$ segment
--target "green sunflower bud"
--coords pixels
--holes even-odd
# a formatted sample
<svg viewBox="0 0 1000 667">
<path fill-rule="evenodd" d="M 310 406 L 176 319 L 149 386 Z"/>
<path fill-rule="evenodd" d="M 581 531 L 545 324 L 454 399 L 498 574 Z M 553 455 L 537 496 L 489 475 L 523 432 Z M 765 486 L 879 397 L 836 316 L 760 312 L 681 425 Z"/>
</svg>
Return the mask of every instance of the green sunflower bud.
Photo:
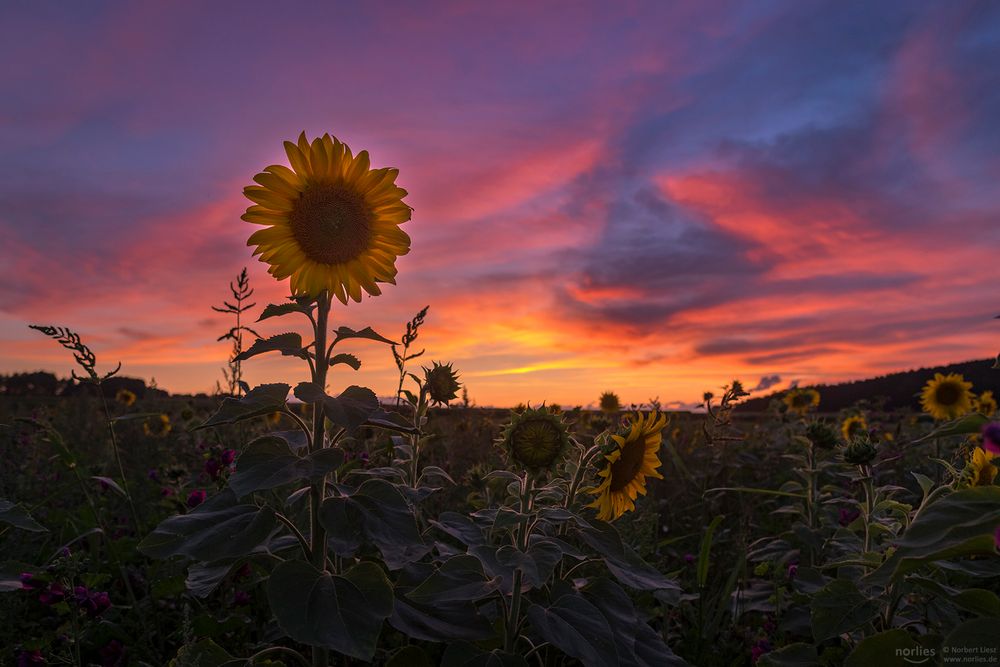
<svg viewBox="0 0 1000 667">
<path fill-rule="evenodd" d="M 503 429 L 500 443 L 512 463 L 534 472 L 550 469 L 562 461 L 569 447 L 569 437 L 567 425 L 559 416 L 552 413 L 546 408 L 533 408 L 529 407 L 521 412 L 511 412 L 511 422 Z"/>
<path fill-rule="evenodd" d="M 434 361 L 431 369 L 424 368 L 424 386 L 432 403 L 441 404 L 446 404 L 457 397 L 461 385 L 458 381 L 458 375 L 453 369 L 451 364 L 440 364 Z"/>
<path fill-rule="evenodd" d="M 843 450 L 843 458 L 845 462 L 854 465 L 868 465 L 874 461 L 878 453 L 876 444 L 867 433 L 855 435 Z"/>
</svg>

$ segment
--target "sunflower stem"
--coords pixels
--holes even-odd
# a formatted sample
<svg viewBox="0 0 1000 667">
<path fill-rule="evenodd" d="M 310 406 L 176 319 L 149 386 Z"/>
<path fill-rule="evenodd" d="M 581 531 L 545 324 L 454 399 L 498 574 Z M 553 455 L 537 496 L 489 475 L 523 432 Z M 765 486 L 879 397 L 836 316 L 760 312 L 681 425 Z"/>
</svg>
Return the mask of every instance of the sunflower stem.
<svg viewBox="0 0 1000 667">
<path fill-rule="evenodd" d="M 506 627 L 505 636 L 505 650 L 509 653 L 513 653 L 517 642 L 522 592 L 522 570 L 518 568 L 514 571 L 512 590 L 512 595 Z M 531 511 L 532 502 L 531 491 L 534 480 L 531 476 L 530 471 L 526 471 L 521 483 L 520 514 L 526 514 Z M 520 520 L 515 536 L 517 548 L 522 552 L 526 551 L 529 534 L 527 520 Z"/>
<path fill-rule="evenodd" d="M 317 299 L 317 316 L 314 324 L 316 364 L 312 367 L 313 383 L 325 392 L 327 372 L 329 367 L 328 356 L 326 352 L 328 323 L 331 301 L 329 293 L 324 291 Z M 320 509 L 324 499 L 326 484 L 325 476 L 312 485 L 310 495 L 311 549 L 312 564 L 318 569 L 325 571 L 327 567 L 327 549 L 325 531 L 320 520 Z M 323 401 L 313 404 L 313 415 L 311 451 L 316 451 L 325 447 L 325 414 Z M 321 647 L 312 647 L 312 667 L 327 667 L 329 663 L 329 650 Z"/>
</svg>

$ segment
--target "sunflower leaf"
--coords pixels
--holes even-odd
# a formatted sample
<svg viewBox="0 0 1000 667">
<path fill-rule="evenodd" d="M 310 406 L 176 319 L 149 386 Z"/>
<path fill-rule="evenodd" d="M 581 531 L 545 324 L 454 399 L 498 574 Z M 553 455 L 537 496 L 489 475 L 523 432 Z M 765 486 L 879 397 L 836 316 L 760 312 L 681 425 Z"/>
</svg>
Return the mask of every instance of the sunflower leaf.
<svg viewBox="0 0 1000 667">
<path fill-rule="evenodd" d="M 47 532 L 47 529 L 36 521 L 22 508 L 18 505 L 10 501 L 0 499 L 0 523 L 5 523 L 21 529 L 33 532 Z"/>
<path fill-rule="evenodd" d="M 349 327 L 341 326 L 335 332 L 335 338 L 332 345 L 335 345 L 343 340 L 354 338 L 360 338 L 384 343 L 392 345 L 397 345 L 399 344 L 375 332 L 371 327 L 367 327 L 361 330 L 355 330 Z"/>
<path fill-rule="evenodd" d="M 335 355 L 330 359 L 329 364 L 331 366 L 338 364 L 344 364 L 349 366 L 356 371 L 360 369 L 361 363 L 359 359 L 354 355 L 346 353 L 340 353 Z"/>
<path fill-rule="evenodd" d="M 252 441 L 236 460 L 236 469 L 229 481 L 229 486 L 239 499 L 255 491 L 275 488 L 298 480 L 315 480 L 337 468 L 343 463 L 343 451 L 335 448 L 321 448 L 302 457 L 295 454 L 283 438 L 266 435 Z"/>
<path fill-rule="evenodd" d="M 460 555 L 451 558 L 444 562 L 439 569 L 435 571 L 405 596 L 417 604 L 434 605 L 443 602 L 476 601 L 490 595 L 498 586 L 500 577 L 488 579 L 479 560 L 473 555 Z"/>
<path fill-rule="evenodd" d="M 312 309 L 295 302 L 281 304 L 270 304 L 266 306 L 257 321 L 259 322 L 273 317 L 277 317 L 296 312 L 308 315 Z"/>
<path fill-rule="evenodd" d="M 564 594 L 548 607 L 534 604 L 527 609 L 527 617 L 540 636 L 568 655 L 579 660 L 587 667 L 619 664 L 613 631 L 605 617 L 598 608 L 579 594 Z"/>
<path fill-rule="evenodd" d="M 238 398 L 229 397 L 225 398 L 216 413 L 194 430 L 225 424 L 230 424 L 254 417 L 279 411 L 284 408 L 290 386 L 283 383 L 259 385 L 248 392 L 245 396 Z"/>
<path fill-rule="evenodd" d="M 305 403 L 323 403 L 326 418 L 350 432 L 365 424 L 378 409 L 378 400 L 373 391 L 367 388 L 352 385 L 336 397 L 328 396 L 317 384 L 310 382 L 301 382 L 294 390 L 294 395 Z"/>
<path fill-rule="evenodd" d="M 267 352 L 278 351 L 284 356 L 292 356 L 304 359 L 308 358 L 308 352 L 303 346 L 301 335 L 297 333 L 289 332 L 275 335 L 265 339 L 261 338 L 254 341 L 251 347 L 235 357 L 233 361 L 244 361 L 253 357 Z"/>
<path fill-rule="evenodd" d="M 924 442 L 935 438 L 955 435 L 978 434 L 982 429 L 985 424 L 989 422 L 989 418 L 976 412 L 964 416 L 958 419 L 943 425 L 924 436 L 914 441 L 913 444 Z"/>
</svg>

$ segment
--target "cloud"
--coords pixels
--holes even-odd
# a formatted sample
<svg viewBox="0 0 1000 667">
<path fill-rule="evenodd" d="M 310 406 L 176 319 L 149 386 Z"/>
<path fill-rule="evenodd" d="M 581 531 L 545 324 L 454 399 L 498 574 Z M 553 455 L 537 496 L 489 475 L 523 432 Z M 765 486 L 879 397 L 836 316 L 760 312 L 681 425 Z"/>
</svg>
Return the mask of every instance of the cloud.
<svg viewBox="0 0 1000 667">
<path fill-rule="evenodd" d="M 770 375 L 762 376 L 758 382 L 753 388 L 749 389 L 750 392 L 757 392 L 764 391 L 778 384 L 780 384 L 782 379 L 780 375 Z"/>
</svg>

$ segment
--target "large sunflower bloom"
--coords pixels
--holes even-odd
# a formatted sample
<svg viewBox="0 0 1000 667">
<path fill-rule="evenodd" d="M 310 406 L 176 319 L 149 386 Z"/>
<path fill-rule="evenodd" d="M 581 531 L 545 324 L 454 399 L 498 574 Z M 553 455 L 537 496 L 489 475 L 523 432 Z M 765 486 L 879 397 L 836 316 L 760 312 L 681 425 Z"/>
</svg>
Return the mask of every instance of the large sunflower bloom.
<svg viewBox="0 0 1000 667">
<path fill-rule="evenodd" d="M 394 184 L 399 171 L 393 168 L 371 169 L 367 150 L 354 156 L 346 144 L 326 134 L 310 143 L 303 132 L 296 143 L 283 142 L 292 169 L 281 165 L 271 165 L 253 178 L 259 185 L 244 187 L 244 195 L 256 204 L 248 208 L 242 219 L 266 227 L 252 234 L 246 244 L 256 246 L 254 254 L 270 265 L 269 271 L 278 281 L 289 277 L 291 292 L 297 296 L 316 296 L 327 290 L 345 304 L 349 298 L 360 303 L 362 290 L 373 296 L 381 294 L 377 282 L 395 284 L 395 258 L 409 252 L 410 238 L 398 226 L 410 219 L 412 209 L 402 201 L 407 192 Z"/>
<path fill-rule="evenodd" d="M 998 473 L 998 469 L 992 462 L 994 454 L 976 446 L 973 450 L 971 455 L 966 464 L 964 475 L 971 486 L 987 486 L 992 485 Z"/>
<path fill-rule="evenodd" d="M 784 396 L 783 401 L 787 407 L 788 411 L 799 415 L 804 415 L 809 411 L 817 407 L 820 401 L 820 393 L 814 389 L 796 389 L 791 390 Z"/>
<path fill-rule="evenodd" d="M 849 443 L 856 436 L 863 434 L 867 428 L 867 422 L 863 415 L 851 415 L 844 420 L 841 425 L 841 432 L 844 440 Z"/>
<path fill-rule="evenodd" d="M 935 420 L 951 420 L 968 413 L 973 409 L 972 402 L 973 396 L 971 392 L 972 384 L 964 381 L 963 375 L 957 374 L 944 375 L 940 373 L 936 373 L 933 379 L 929 380 L 922 391 L 921 402 L 923 410 L 931 415 Z"/>
<path fill-rule="evenodd" d="M 599 497 L 588 506 L 598 510 L 597 519 L 604 521 L 612 521 L 626 512 L 634 510 L 637 496 L 646 494 L 646 477 L 664 478 L 657 470 L 661 465 L 658 454 L 662 439 L 662 431 L 667 422 L 667 417 L 658 413 L 645 415 L 636 413 L 630 428 L 622 435 L 611 435 L 615 448 L 605 456 L 607 466 L 596 474 L 604 480 L 591 492 Z"/>
</svg>

